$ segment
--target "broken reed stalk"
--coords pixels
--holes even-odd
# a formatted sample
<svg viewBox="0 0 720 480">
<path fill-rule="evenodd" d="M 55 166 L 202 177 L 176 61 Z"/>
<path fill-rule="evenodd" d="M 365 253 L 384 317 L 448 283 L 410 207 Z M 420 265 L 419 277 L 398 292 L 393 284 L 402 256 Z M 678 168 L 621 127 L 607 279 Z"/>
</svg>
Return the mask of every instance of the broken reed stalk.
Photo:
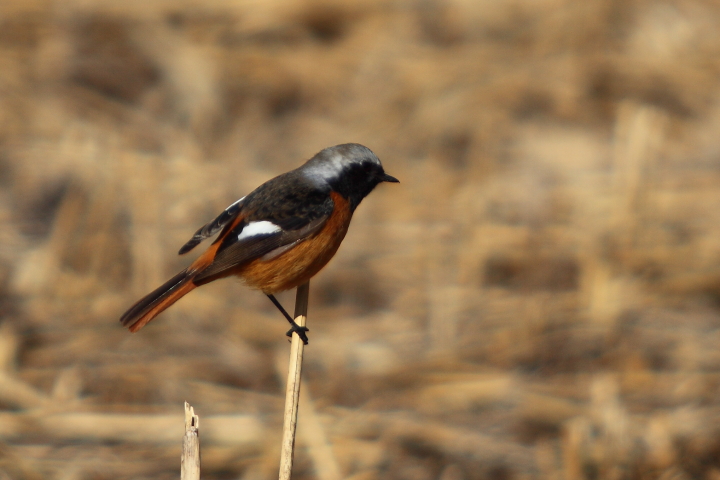
<svg viewBox="0 0 720 480">
<path fill-rule="evenodd" d="M 280 464 L 279 480 L 289 480 L 291 476 L 293 460 L 299 396 L 304 345 L 297 333 L 293 333 L 291 343 L 291 350 L 287 383 L 283 433 Z M 294 317 L 296 323 L 300 326 L 305 326 L 308 306 L 309 282 L 297 287 Z"/>
<path fill-rule="evenodd" d="M 183 444 L 181 460 L 181 480 L 200 480 L 200 456 L 199 433 L 199 417 L 194 414 L 194 409 L 185 401 L 185 434 L 183 438 Z"/>
</svg>

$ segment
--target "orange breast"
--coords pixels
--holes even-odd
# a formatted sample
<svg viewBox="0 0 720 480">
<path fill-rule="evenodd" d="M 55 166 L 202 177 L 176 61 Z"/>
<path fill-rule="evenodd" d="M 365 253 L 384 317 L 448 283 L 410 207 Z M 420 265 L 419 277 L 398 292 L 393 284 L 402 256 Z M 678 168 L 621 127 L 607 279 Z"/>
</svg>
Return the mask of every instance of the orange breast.
<svg viewBox="0 0 720 480">
<path fill-rule="evenodd" d="M 267 261 L 255 260 L 237 269 L 233 273 L 242 278 L 248 286 L 259 289 L 265 293 L 270 294 L 294 288 L 306 282 L 323 268 L 335 254 L 345 236 L 352 216 L 348 201 L 334 191 L 330 193 L 335 205 L 333 212 L 320 232 L 277 257 Z"/>
</svg>

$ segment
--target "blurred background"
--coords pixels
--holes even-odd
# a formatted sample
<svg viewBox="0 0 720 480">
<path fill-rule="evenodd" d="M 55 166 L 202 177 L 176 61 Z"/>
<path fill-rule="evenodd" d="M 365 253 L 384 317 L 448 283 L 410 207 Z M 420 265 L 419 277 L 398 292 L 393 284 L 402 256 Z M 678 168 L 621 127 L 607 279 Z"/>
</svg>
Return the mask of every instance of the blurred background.
<svg viewBox="0 0 720 480">
<path fill-rule="evenodd" d="M 402 184 L 381 186 L 360 205 L 339 255 L 313 280 L 294 478 L 328 480 L 615 479 L 720 480 L 720 5 L 712 0 L 347 0 L 127 0 L 3 0 L 0 13 L 0 479 L 177 479 L 185 400 L 200 414 L 204 479 L 276 479 L 288 350 L 285 321 L 263 295 L 228 279 L 197 289 L 135 336 L 122 329 L 117 319 L 133 302 L 191 262 L 197 252 L 178 258 L 176 251 L 202 224 L 267 179 L 297 166 L 324 147 L 352 141 L 368 145 Z M 290 310 L 294 293 L 280 296 Z"/>
</svg>

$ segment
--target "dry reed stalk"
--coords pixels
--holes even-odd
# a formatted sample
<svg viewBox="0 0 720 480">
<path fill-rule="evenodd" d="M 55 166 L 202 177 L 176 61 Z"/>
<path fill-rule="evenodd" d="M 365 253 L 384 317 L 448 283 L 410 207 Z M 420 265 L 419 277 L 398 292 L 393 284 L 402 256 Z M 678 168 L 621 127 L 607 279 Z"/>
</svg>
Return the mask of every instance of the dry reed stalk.
<svg viewBox="0 0 720 480">
<path fill-rule="evenodd" d="M 312 460 L 318 480 L 338 480 L 342 478 L 337 460 L 334 455 L 332 446 L 329 440 L 320 418 L 314 406 L 314 403 L 306 387 L 299 395 L 305 405 L 304 424 L 301 434 L 301 441 L 307 446 L 308 454 Z"/>
<path fill-rule="evenodd" d="M 279 480 L 289 480 L 291 476 L 293 460 L 298 408 L 304 345 L 295 332 L 292 336 L 288 376 L 286 391 L 286 399 L 279 476 Z M 309 282 L 297 287 L 294 317 L 296 323 L 300 326 L 305 326 L 307 314 L 309 291 Z"/>
<path fill-rule="evenodd" d="M 619 110 L 614 133 L 614 207 L 612 212 L 611 227 L 618 238 L 623 252 L 628 255 L 630 250 L 635 247 L 638 228 L 642 215 L 647 208 L 647 198 L 651 189 L 650 183 L 654 177 L 653 173 L 656 169 L 657 158 L 665 136 L 666 126 L 669 120 L 663 112 L 654 107 L 626 101 L 619 105 Z"/>
<path fill-rule="evenodd" d="M 526 473 L 532 472 L 535 468 L 535 459 L 532 448 L 513 441 L 503 439 L 466 428 L 449 426 L 441 422 L 432 421 L 422 418 L 390 414 L 382 417 L 384 427 L 383 436 L 388 445 L 412 445 L 429 452 L 433 452 L 447 459 L 471 459 L 478 465 L 512 465 L 515 471 Z"/>
<path fill-rule="evenodd" d="M 27 383 L 6 372 L 0 371 L 0 401 L 15 407 L 27 408 L 31 409 L 48 405 L 49 401 L 48 397 Z"/>
<path fill-rule="evenodd" d="M 134 414 L 79 412 L 54 412 L 36 408 L 17 412 L 0 412 L 0 436 L 4 439 L 14 439 L 42 431 L 45 438 L 63 441 L 127 442 L 152 443 L 159 445 L 174 445 L 182 431 L 177 422 L 177 415 L 149 414 Z M 255 454 L 260 441 L 267 436 L 264 425 L 253 415 L 216 415 L 204 417 L 203 435 L 206 443 L 230 446 Z"/>
<path fill-rule="evenodd" d="M 199 417 L 194 414 L 194 409 L 185 401 L 185 434 L 183 438 L 183 445 L 181 461 L 181 480 L 200 480 L 200 455 L 199 432 Z"/>
<path fill-rule="evenodd" d="M 654 171 L 660 146 L 664 140 L 668 117 L 656 108 L 626 100 L 619 105 L 614 134 L 613 169 L 612 188 L 610 200 L 612 204 L 605 227 L 615 241 L 617 250 L 626 264 L 637 252 L 637 238 L 650 191 L 649 177 L 648 172 Z M 624 307 L 627 287 L 627 279 L 617 277 L 612 267 L 603 257 L 605 232 L 600 233 L 590 248 L 593 254 L 584 270 L 588 276 L 590 318 L 602 324 L 612 324 Z"/>
</svg>

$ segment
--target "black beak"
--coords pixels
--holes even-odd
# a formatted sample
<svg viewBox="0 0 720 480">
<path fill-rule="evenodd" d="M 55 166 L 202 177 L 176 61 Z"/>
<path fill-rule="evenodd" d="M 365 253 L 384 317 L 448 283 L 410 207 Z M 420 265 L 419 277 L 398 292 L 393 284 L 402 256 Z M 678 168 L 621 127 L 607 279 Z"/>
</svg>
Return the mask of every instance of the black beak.
<svg viewBox="0 0 720 480">
<path fill-rule="evenodd" d="M 380 178 L 382 182 L 399 183 L 399 180 L 396 178 L 387 174 L 383 173 L 383 174 Z"/>
</svg>

